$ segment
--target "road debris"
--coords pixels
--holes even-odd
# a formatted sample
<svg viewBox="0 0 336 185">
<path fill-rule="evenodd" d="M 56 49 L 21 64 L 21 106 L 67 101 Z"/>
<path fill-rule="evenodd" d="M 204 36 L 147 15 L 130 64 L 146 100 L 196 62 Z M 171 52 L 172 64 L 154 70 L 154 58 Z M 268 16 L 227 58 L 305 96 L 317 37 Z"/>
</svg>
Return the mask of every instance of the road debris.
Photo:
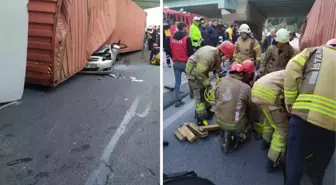
<svg viewBox="0 0 336 185">
<path fill-rule="evenodd" d="M 217 131 L 219 130 L 219 126 L 217 125 L 199 126 L 195 123 L 184 123 L 181 127 L 176 129 L 174 132 L 175 136 L 181 141 L 183 141 L 187 140 L 192 143 L 193 142 L 198 138 L 204 138 L 208 137 L 210 131 L 211 132 Z"/>
<path fill-rule="evenodd" d="M 17 164 L 23 163 L 27 163 L 32 161 L 34 159 L 30 158 L 22 158 L 20 159 L 16 159 L 18 160 L 11 161 L 7 163 L 7 166 L 13 166 Z"/>
<path fill-rule="evenodd" d="M 81 147 L 72 149 L 71 152 L 81 152 L 86 150 L 90 148 L 90 145 L 88 144 L 86 144 L 82 146 Z"/>
<path fill-rule="evenodd" d="M 144 82 L 144 80 L 138 79 L 135 77 L 131 76 L 130 78 L 132 82 Z"/>
</svg>

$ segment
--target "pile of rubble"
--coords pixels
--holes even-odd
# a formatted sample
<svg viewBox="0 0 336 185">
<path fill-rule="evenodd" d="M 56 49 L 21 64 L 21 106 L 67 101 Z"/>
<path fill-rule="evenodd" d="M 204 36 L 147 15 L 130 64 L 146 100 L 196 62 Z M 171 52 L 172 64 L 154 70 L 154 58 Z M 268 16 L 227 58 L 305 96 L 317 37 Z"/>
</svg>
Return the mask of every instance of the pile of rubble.
<svg viewBox="0 0 336 185">
<path fill-rule="evenodd" d="M 198 138 L 206 138 L 209 134 L 209 132 L 214 132 L 219 130 L 219 126 L 217 124 L 213 125 L 203 126 L 199 126 L 195 123 L 184 123 L 180 128 L 176 129 L 174 133 L 177 138 L 181 141 L 183 141 L 187 140 L 192 143 L 193 142 Z"/>
</svg>

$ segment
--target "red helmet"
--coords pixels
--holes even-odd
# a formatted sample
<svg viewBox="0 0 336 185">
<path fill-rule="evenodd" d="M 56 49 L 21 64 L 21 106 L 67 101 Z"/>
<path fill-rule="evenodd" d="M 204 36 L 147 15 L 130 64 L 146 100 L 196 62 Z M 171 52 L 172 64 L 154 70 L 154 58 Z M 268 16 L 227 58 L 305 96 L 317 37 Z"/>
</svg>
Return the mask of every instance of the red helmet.
<svg viewBox="0 0 336 185">
<path fill-rule="evenodd" d="M 225 56 L 232 57 L 234 53 L 234 46 L 231 42 L 227 41 L 225 41 L 221 44 L 220 44 L 219 48 L 220 50 Z"/>
<path fill-rule="evenodd" d="M 232 63 L 232 64 L 230 68 L 230 71 L 228 72 L 241 72 L 241 70 L 240 69 L 242 65 L 236 62 Z"/>
<path fill-rule="evenodd" d="M 254 72 L 254 62 L 250 60 L 246 60 L 242 63 L 240 71 L 241 69 L 241 71 L 245 71 L 249 74 L 255 73 Z"/>
<path fill-rule="evenodd" d="M 327 45 L 336 46 L 336 39 L 332 39 L 328 41 L 327 44 Z"/>
</svg>

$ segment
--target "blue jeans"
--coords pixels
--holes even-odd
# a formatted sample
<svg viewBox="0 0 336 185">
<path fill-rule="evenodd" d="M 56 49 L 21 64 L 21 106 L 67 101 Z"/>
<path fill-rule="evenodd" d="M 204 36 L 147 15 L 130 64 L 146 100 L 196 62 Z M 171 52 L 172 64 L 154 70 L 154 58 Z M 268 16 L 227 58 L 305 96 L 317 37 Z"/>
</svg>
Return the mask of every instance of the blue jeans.
<svg viewBox="0 0 336 185">
<path fill-rule="evenodd" d="M 316 184 L 321 185 L 325 171 L 334 152 L 335 148 L 335 132 L 316 126 L 306 121 L 295 115 L 291 115 L 289 123 L 289 130 L 286 158 L 286 180 L 285 185 L 300 185 L 304 170 L 305 159 L 309 154 L 313 153 L 311 165 L 312 165 L 312 174 L 308 174 Z"/>
<path fill-rule="evenodd" d="M 175 88 L 174 86 L 175 94 L 175 99 L 176 101 L 180 101 L 181 100 L 180 93 L 180 89 L 181 83 L 182 73 L 185 73 L 186 63 L 187 62 L 179 62 L 177 61 L 173 63 L 173 67 L 175 76 Z M 192 94 L 192 90 L 189 85 L 190 91 L 191 95 Z"/>
</svg>

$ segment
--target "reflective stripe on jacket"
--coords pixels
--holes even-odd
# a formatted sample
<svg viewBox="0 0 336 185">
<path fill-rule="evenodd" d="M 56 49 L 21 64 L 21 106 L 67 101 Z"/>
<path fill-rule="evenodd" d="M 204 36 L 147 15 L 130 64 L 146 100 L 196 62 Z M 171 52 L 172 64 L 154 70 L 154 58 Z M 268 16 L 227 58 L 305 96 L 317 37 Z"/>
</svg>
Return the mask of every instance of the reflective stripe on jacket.
<svg viewBox="0 0 336 185">
<path fill-rule="evenodd" d="M 240 37 L 239 37 L 236 42 L 235 45 L 235 49 L 233 57 L 235 58 L 237 62 L 241 64 L 243 61 L 247 60 L 251 60 L 255 62 L 259 63 L 261 59 L 261 49 L 259 44 L 257 40 L 253 38 L 249 37 L 248 38 L 244 40 Z"/>
<path fill-rule="evenodd" d="M 221 129 L 235 131 L 243 131 L 247 125 L 249 121 L 253 120 L 253 115 L 251 111 L 255 109 L 252 108 L 251 95 L 251 89 L 248 85 L 237 79 L 231 77 L 231 75 L 227 78 L 222 78 L 218 85 L 216 89 L 215 97 L 216 107 L 216 122 L 220 127 Z"/>
<path fill-rule="evenodd" d="M 336 48 L 329 46 L 320 46 L 322 47 L 307 48 L 290 60 L 286 68 L 286 72 L 284 81 L 285 103 L 292 106 L 292 114 L 296 115 L 309 122 L 315 125 L 332 131 L 336 131 L 336 87 L 335 82 L 336 76 L 335 72 L 336 68 Z"/>
<path fill-rule="evenodd" d="M 201 46 L 202 38 L 201 32 L 199 28 L 196 24 L 193 23 L 190 28 L 189 35 L 189 36 L 192 41 L 192 43 L 193 47 L 197 47 Z"/>
<path fill-rule="evenodd" d="M 252 99 L 253 103 L 260 105 L 277 106 L 284 106 L 283 88 L 285 71 L 281 70 L 282 71 L 278 71 L 270 73 L 262 77 L 254 83 L 253 87 L 252 88 Z"/>
<path fill-rule="evenodd" d="M 186 72 L 188 79 L 194 79 L 196 78 L 201 81 L 204 86 L 210 85 L 210 81 L 208 76 L 209 72 L 219 71 L 220 67 L 220 63 L 221 59 L 219 54 L 216 54 L 216 52 L 217 48 L 210 46 L 205 46 L 198 49 L 191 57 L 190 56 L 186 65 Z"/>
</svg>

